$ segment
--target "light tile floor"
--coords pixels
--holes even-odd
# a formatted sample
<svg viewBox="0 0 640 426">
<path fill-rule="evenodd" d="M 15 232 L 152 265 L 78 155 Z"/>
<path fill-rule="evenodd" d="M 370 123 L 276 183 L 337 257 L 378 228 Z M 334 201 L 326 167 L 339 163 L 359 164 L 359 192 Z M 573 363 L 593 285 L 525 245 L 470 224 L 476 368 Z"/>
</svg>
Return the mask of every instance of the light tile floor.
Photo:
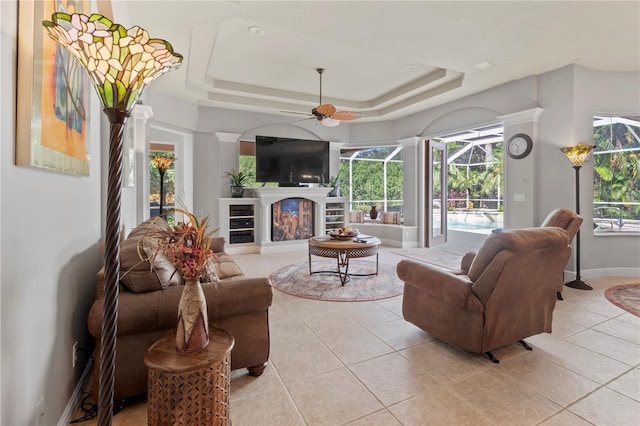
<svg viewBox="0 0 640 426">
<path fill-rule="evenodd" d="M 589 280 L 594 289 L 589 292 L 565 288 L 563 301 L 557 302 L 552 333 L 534 336 L 526 340 L 535 349 L 530 352 L 516 344 L 494 351 L 501 362 L 498 366 L 484 357 L 462 351 L 440 342 L 402 319 L 400 297 L 372 302 L 324 302 L 298 298 L 275 291 L 273 305 L 270 310 L 271 354 L 269 365 L 261 378 L 249 377 L 245 369 L 232 372 L 230 407 L 234 426 L 255 425 L 524 425 L 640 425 L 640 319 L 608 302 L 603 293 L 610 286 L 636 281 L 632 278 L 603 278 Z M 279 267 L 308 260 L 305 251 L 287 253 L 233 256 L 249 276 L 267 276 Z M 146 403 L 140 400 L 114 416 L 113 425 L 137 425 L 146 423 Z M 380 261 L 395 264 L 402 259 L 392 248 L 382 247 Z"/>
</svg>

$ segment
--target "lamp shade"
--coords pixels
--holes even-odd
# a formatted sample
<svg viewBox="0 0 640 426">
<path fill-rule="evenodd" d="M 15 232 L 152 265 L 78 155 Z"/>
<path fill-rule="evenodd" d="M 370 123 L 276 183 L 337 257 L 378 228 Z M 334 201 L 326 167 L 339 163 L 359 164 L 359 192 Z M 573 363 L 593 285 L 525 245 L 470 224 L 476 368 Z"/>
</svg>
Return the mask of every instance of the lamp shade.
<svg viewBox="0 0 640 426">
<path fill-rule="evenodd" d="M 152 164 L 158 169 L 160 174 L 164 174 L 175 161 L 176 159 L 173 157 L 166 157 L 158 155 L 150 156 Z"/>
<path fill-rule="evenodd" d="M 564 147 L 560 149 L 569 159 L 575 167 L 581 167 L 589 153 L 596 147 L 592 145 L 582 144 L 572 146 Z"/>
<path fill-rule="evenodd" d="M 159 76 L 180 66 L 183 59 L 182 55 L 174 52 L 170 43 L 160 39 L 150 38 L 147 31 L 137 26 L 128 29 L 99 14 L 88 16 L 81 14 L 69 14 L 58 12 L 52 14 L 51 21 L 43 21 L 43 25 L 51 38 L 57 42 L 79 60 L 88 72 L 102 102 L 104 108 L 112 108 L 130 111 L 146 86 Z"/>
</svg>

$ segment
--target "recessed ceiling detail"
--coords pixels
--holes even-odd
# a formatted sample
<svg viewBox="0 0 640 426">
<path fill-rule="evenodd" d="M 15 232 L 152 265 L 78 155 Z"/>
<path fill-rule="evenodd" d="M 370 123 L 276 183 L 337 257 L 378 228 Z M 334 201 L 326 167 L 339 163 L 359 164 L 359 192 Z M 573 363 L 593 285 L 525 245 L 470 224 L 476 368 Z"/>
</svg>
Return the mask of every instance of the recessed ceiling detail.
<svg viewBox="0 0 640 426">
<path fill-rule="evenodd" d="M 326 63 L 333 64 L 340 58 L 340 65 L 325 74 L 325 100 L 339 108 L 361 113 L 364 117 L 376 117 L 406 106 L 408 99 L 425 99 L 459 87 L 465 74 L 417 62 L 413 59 L 380 54 L 373 45 L 371 49 L 352 46 L 346 42 L 326 39 L 239 18 L 222 21 L 217 29 L 204 75 L 203 85 L 209 101 L 234 106 L 258 106 L 271 109 L 277 113 L 283 111 L 283 103 L 289 105 L 284 109 L 296 113 L 305 113 L 317 104 L 317 89 L 313 70 Z M 260 38 L 247 28 L 260 28 Z M 368 99 L 359 94 L 366 93 Z"/>
<path fill-rule="evenodd" d="M 206 106 L 278 114 L 283 110 L 307 112 L 317 105 L 315 69 L 325 67 L 323 98 L 339 110 L 359 112 L 365 116 L 357 122 L 392 120 L 442 105 L 517 80 L 546 73 L 573 64 L 597 70 L 624 72 L 640 72 L 640 28 L 637 24 L 640 2 L 586 2 L 500 1 L 486 2 L 430 1 L 397 2 L 319 1 L 184 1 L 162 3 L 162 7 L 150 8 L 147 1 L 111 1 L 116 21 L 133 23 L 171 42 L 176 51 L 184 55 L 186 63 L 176 72 L 167 74 L 155 82 L 153 89 Z"/>
</svg>

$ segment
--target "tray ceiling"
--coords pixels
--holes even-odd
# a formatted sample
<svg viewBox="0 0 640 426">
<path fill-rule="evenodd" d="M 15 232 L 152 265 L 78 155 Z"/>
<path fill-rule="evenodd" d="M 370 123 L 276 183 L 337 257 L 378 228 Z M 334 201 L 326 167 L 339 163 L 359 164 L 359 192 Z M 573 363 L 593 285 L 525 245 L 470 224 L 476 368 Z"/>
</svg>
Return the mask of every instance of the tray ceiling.
<svg viewBox="0 0 640 426">
<path fill-rule="evenodd" d="M 186 58 L 181 70 L 166 75 L 154 82 L 155 89 L 205 105 L 278 114 L 307 113 L 319 103 L 319 79 L 315 69 L 323 66 L 323 103 L 332 103 L 341 110 L 355 111 L 364 115 L 360 122 L 398 118 L 488 89 L 510 81 L 546 72 L 573 63 L 597 69 L 617 71 L 640 71 L 640 2 L 560 2 L 422 1 L 408 2 L 312 1 L 308 2 L 180 1 L 114 1 L 114 19 L 126 26 L 138 25 L 148 30 L 151 36 L 166 39 Z"/>
</svg>

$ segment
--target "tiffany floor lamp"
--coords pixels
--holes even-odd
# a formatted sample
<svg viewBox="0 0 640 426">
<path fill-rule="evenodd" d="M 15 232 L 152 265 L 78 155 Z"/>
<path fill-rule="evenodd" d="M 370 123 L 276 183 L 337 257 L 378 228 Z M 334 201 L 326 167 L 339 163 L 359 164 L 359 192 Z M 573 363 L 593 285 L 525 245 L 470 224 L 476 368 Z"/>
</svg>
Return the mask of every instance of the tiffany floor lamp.
<svg viewBox="0 0 640 426">
<path fill-rule="evenodd" d="M 160 194 L 159 211 L 159 215 L 163 215 L 164 205 L 164 180 L 166 172 L 175 161 L 176 159 L 172 157 L 167 157 L 159 155 L 155 155 L 151 157 L 151 162 L 158 171 L 160 180 Z"/>
<path fill-rule="evenodd" d="M 575 181 L 576 213 L 580 214 L 580 200 L 579 177 L 579 171 L 584 161 L 589 154 L 595 147 L 595 146 L 583 144 L 577 144 L 579 145 L 564 147 L 560 149 L 570 160 L 575 170 Z M 580 271 L 580 230 L 577 231 L 576 238 L 576 274 L 574 280 L 565 284 L 566 286 L 577 289 L 586 290 L 591 290 L 592 288 L 589 284 L 581 280 Z"/>
<path fill-rule="evenodd" d="M 146 30 L 136 26 L 128 29 L 99 14 L 86 15 L 78 14 L 54 13 L 50 21 L 43 21 L 43 25 L 51 38 L 58 43 L 77 59 L 86 70 L 101 100 L 104 112 L 110 123 L 107 201 L 105 240 L 105 257 L 104 300 L 100 357 L 98 420 L 100 426 L 110 425 L 112 420 L 117 320 L 118 309 L 117 305 L 119 273 L 119 238 L 121 199 L 123 135 L 126 121 L 142 92 L 155 78 L 180 66 L 183 58 L 180 54 L 174 52 L 171 44 L 163 40 L 150 38 Z"/>
</svg>

